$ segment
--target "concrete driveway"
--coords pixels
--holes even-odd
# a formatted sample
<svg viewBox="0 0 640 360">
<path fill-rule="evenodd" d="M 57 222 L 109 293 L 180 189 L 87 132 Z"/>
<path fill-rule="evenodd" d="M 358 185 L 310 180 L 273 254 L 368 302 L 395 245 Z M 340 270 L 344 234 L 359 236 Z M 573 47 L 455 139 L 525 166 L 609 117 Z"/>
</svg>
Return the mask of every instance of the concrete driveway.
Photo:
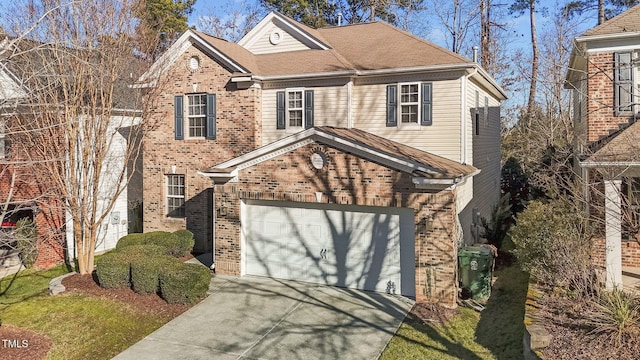
<svg viewBox="0 0 640 360">
<path fill-rule="evenodd" d="M 115 359 L 329 359 L 377 359 L 399 326 L 413 303 L 409 299 L 381 294 L 288 281 L 257 277 L 248 277 L 237 278 L 218 276 L 212 280 L 209 297 L 120 354 Z"/>
</svg>

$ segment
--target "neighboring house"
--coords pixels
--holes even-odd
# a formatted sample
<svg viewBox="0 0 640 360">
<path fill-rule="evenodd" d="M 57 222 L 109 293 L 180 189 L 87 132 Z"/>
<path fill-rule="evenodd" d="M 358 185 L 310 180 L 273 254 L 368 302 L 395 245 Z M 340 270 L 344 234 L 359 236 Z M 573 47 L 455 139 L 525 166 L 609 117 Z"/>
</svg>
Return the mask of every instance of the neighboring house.
<svg viewBox="0 0 640 360">
<path fill-rule="evenodd" d="M 640 216 L 640 123 L 636 122 L 640 115 L 640 26 L 640 6 L 636 6 L 575 38 L 566 79 L 566 87 L 573 90 L 573 113 L 576 138 L 577 170 L 583 180 L 589 211 L 599 232 L 593 244 L 594 262 L 605 269 L 607 288 L 621 287 L 623 271 L 640 269 Z"/>
<path fill-rule="evenodd" d="M 30 116 L 27 112 L 22 112 L 22 107 L 29 102 L 30 91 L 28 81 L 23 81 L 17 73 L 25 70 L 2 58 L 0 65 L 0 101 L 2 112 L 0 116 L 0 205 L 8 201 L 7 212 L 12 222 L 24 217 L 34 219 L 38 229 L 38 255 L 35 266 L 42 268 L 47 268 L 62 262 L 67 258 L 72 260 L 76 257 L 72 223 L 73 219 L 64 204 L 62 196 L 56 191 L 57 184 L 48 182 L 46 172 L 39 168 L 38 161 L 47 159 L 34 159 L 29 150 L 34 144 L 26 143 L 24 138 L 12 126 L 12 118 Z M 119 109 L 114 109 L 111 113 L 108 141 L 108 155 L 102 165 L 98 189 L 99 193 L 98 214 L 102 213 L 105 206 L 115 197 L 115 204 L 97 231 L 96 252 L 100 253 L 114 248 L 118 239 L 130 232 L 142 232 L 141 216 L 134 210 L 141 205 L 142 195 L 141 158 L 129 161 L 125 155 L 131 132 L 141 121 L 141 110 L 127 108 L 128 105 L 136 103 L 136 90 L 130 90 L 124 82 L 121 85 L 128 93 L 119 92 L 114 98 L 114 105 Z M 132 174 L 131 181 L 120 194 L 115 194 L 120 182 L 120 169 L 126 168 L 128 174 Z M 0 43 L 0 47 L 10 46 L 6 38 Z M 129 175 L 125 175 L 125 183 Z M 11 71 L 12 66 L 17 70 Z"/>
<path fill-rule="evenodd" d="M 277 13 L 271 13 L 236 44 L 189 29 L 140 79 L 141 86 L 154 87 L 158 95 L 147 99 L 155 104 L 147 120 L 158 126 L 144 137 L 144 231 L 188 229 L 196 235 L 196 251 L 213 251 L 216 271 L 237 276 L 248 274 L 307 281 L 368 290 L 387 291 L 455 306 L 456 292 L 457 247 L 478 241 L 480 217 L 488 218 L 499 197 L 500 163 L 500 103 L 507 95 L 477 63 L 382 22 L 313 29 Z"/>
</svg>

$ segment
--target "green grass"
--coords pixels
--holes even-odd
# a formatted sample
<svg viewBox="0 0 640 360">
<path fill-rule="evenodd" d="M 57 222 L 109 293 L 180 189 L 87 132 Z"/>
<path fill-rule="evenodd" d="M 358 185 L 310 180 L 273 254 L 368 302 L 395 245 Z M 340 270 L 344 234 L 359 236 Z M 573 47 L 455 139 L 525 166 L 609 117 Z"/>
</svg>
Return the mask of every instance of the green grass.
<svg viewBox="0 0 640 360">
<path fill-rule="evenodd" d="M 48 284 L 51 279 L 67 272 L 62 266 L 43 272 L 23 272 L 18 275 L 0 279 L 0 317 L 3 323 L 33 330 L 50 338 L 54 345 L 48 355 L 47 359 L 109 359 L 141 339 L 170 320 L 166 315 L 141 313 L 126 305 L 109 299 L 77 294 L 63 294 L 53 297 L 47 294 Z"/>
<path fill-rule="evenodd" d="M 426 324 L 406 319 L 379 359 L 522 359 L 522 339 L 524 331 L 524 305 L 526 298 L 528 275 L 520 271 L 515 266 L 494 272 L 497 279 L 484 311 L 480 313 L 467 308 L 461 308 L 459 314 L 446 324 Z"/>
</svg>

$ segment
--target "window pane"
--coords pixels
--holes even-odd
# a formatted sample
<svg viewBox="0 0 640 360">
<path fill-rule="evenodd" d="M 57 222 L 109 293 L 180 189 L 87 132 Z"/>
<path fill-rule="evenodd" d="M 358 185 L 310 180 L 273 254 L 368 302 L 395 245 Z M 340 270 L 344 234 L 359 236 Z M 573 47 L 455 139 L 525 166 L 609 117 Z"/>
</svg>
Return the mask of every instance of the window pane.
<svg viewBox="0 0 640 360">
<path fill-rule="evenodd" d="M 289 111 L 289 126 L 296 127 L 301 127 L 302 125 L 302 110 L 291 110 L 293 111 Z"/>
<path fill-rule="evenodd" d="M 402 113 L 401 114 L 401 119 L 402 123 L 417 123 L 418 121 L 418 105 L 403 105 L 401 108 Z"/>
<path fill-rule="evenodd" d="M 289 92 L 288 95 L 289 96 L 288 100 L 288 107 L 291 109 L 301 109 L 302 107 L 302 92 L 300 91 L 296 91 L 294 92 Z"/>
<path fill-rule="evenodd" d="M 405 103 L 408 102 L 418 102 L 419 100 L 418 88 L 418 84 L 410 84 L 406 85 L 402 85 L 401 88 L 401 102 Z"/>
</svg>

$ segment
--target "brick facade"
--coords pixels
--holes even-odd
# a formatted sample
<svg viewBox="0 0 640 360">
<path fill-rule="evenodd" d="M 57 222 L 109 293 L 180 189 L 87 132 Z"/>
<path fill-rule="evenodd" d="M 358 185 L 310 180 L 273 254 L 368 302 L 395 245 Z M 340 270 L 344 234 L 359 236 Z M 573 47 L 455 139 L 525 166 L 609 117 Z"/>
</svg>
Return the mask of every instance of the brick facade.
<svg viewBox="0 0 640 360">
<path fill-rule="evenodd" d="M 37 167 L 18 167 L 8 165 L 0 165 L 0 194 L 8 194 L 12 181 L 11 177 L 15 171 L 12 194 L 9 203 L 20 209 L 31 209 L 33 220 L 38 230 L 37 249 L 38 255 L 34 264 L 37 268 L 46 269 L 63 263 L 65 259 L 65 246 L 64 209 L 59 202 L 60 197 L 50 193 L 54 187 L 46 185 L 46 176 L 39 176 L 34 172 L 38 171 Z M 16 152 L 19 147 L 14 147 L 13 157 L 17 156 Z M 0 201 L 8 200 L 3 197 Z"/>
<path fill-rule="evenodd" d="M 261 117 L 260 88 L 239 89 L 230 81 L 231 73 L 192 45 L 170 68 L 165 71 L 152 98 L 147 98 L 153 105 L 149 112 L 148 123 L 154 128 L 145 135 L 143 142 L 143 177 L 144 231 L 164 230 L 169 231 L 186 228 L 192 231 L 196 239 L 195 252 L 206 252 L 212 250 L 211 181 L 196 173 L 197 171 L 248 152 L 256 148 L 261 143 L 259 130 Z M 174 140 L 174 96 L 191 93 L 216 93 L 217 136 L 215 140 L 194 139 Z M 173 173 L 185 175 L 185 218 L 171 218 L 166 215 L 166 197 L 165 175 Z M 189 68 L 189 61 L 194 55 L 200 60 L 200 68 L 194 71 Z"/>
<path fill-rule="evenodd" d="M 455 216 L 455 194 L 451 191 L 431 192 L 416 190 L 409 175 L 322 144 L 312 143 L 240 171 L 238 181 L 215 186 L 216 205 L 225 204 L 226 215 L 216 214 L 216 270 L 222 274 L 240 275 L 240 205 L 242 200 L 271 200 L 316 203 L 316 192 L 323 192 L 323 203 L 410 208 L 414 210 L 415 236 L 415 282 L 417 302 L 439 302 L 447 306 L 455 306 L 457 295 L 456 278 L 457 254 Z M 315 170 L 308 163 L 309 156 L 316 149 L 327 155 L 327 165 L 321 170 Z"/>
<path fill-rule="evenodd" d="M 589 73 L 587 94 L 589 99 L 587 110 L 588 118 L 586 138 L 588 142 L 598 141 L 603 137 L 610 135 L 611 131 L 616 131 L 620 129 L 619 125 L 628 123 L 631 117 L 627 116 L 615 116 L 614 107 L 614 88 L 612 79 L 614 75 L 614 55 L 611 51 L 604 53 L 597 53 L 588 55 L 588 75 Z"/>
</svg>

